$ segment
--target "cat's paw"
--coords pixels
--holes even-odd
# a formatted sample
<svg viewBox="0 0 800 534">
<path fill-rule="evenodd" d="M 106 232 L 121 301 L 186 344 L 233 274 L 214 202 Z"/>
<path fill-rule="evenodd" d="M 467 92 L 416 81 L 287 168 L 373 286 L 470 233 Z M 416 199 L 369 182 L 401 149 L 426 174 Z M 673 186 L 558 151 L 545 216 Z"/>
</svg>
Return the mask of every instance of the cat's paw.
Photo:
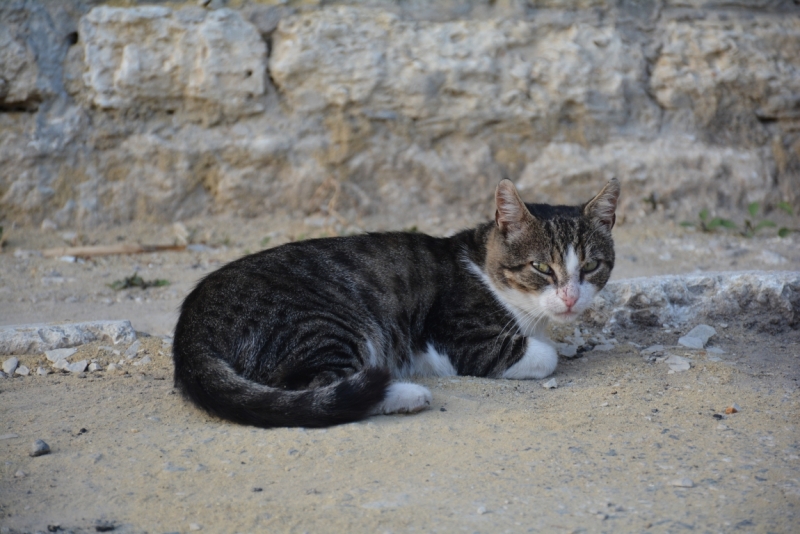
<svg viewBox="0 0 800 534">
<path fill-rule="evenodd" d="M 551 375 L 556 368 L 558 361 L 558 357 L 556 349 L 547 343 L 531 337 L 527 338 L 527 345 L 525 354 L 518 362 L 505 371 L 502 378 L 511 379 L 537 379 Z"/>
<path fill-rule="evenodd" d="M 430 406 L 432 399 L 432 395 L 428 389 L 416 384 L 410 383 L 394 382 L 388 388 L 384 400 L 377 406 L 373 413 L 378 414 L 409 413 L 416 413 Z"/>
</svg>

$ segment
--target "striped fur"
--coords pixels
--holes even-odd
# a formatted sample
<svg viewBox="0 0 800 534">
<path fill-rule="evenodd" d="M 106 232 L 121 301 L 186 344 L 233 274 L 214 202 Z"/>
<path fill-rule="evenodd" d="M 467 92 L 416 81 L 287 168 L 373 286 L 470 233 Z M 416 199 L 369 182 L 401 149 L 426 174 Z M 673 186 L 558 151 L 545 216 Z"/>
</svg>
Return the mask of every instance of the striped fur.
<svg viewBox="0 0 800 534">
<path fill-rule="evenodd" d="M 376 413 L 413 413 L 430 404 L 430 393 L 423 387 L 391 381 L 415 375 L 468 375 L 515 379 L 540 378 L 552 373 L 558 360 L 543 331 L 548 320 L 571 321 L 587 308 L 593 294 L 605 285 L 615 262 L 611 230 L 619 188 L 614 180 L 596 197 L 583 206 L 554 206 L 522 203 L 510 181 L 498 185 L 496 220 L 444 239 L 416 233 L 383 233 L 295 242 L 241 258 L 205 277 L 184 301 L 174 337 L 175 382 L 187 398 L 210 413 L 235 422 L 263 427 L 286 426 L 325 426 L 358 420 Z M 533 264 L 550 266 L 550 275 L 533 268 Z M 598 268 L 587 273 L 584 268 L 595 260 Z"/>
</svg>

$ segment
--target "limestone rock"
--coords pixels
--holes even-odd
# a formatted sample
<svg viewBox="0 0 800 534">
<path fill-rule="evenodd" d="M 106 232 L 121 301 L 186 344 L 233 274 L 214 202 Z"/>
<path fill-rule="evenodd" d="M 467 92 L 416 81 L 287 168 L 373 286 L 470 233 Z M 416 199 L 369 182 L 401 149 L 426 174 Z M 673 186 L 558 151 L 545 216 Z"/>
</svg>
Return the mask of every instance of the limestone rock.
<svg viewBox="0 0 800 534">
<path fill-rule="evenodd" d="M 43 324 L 0 326 L 0 354 L 39 354 L 49 350 L 72 347 L 98 340 L 105 340 L 115 344 L 122 343 L 131 343 L 137 338 L 136 333 L 129 321 L 91 321 L 93 322 L 58 324 L 51 325 Z"/>
<path fill-rule="evenodd" d="M 690 332 L 678 339 L 678 344 L 691 348 L 700 349 L 704 348 L 709 339 L 716 334 L 716 330 L 714 328 L 704 324 L 695 326 Z"/>
<path fill-rule="evenodd" d="M 543 136 L 558 130 L 568 114 L 571 120 L 605 126 L 591 134 L 598 137 L 633 114 L 650 124 L 658 112 L 643 92 L 644 59 L 640 50 L 624 47 L 622 36 L 610 26 L 601 27 L 580 23 L 564 27 L 521 20 L 475 20 L 439 23 L 405 21 L 390 13 L 361 8 L 337 7 L 288 17 L 280 22 L 274 37 L 274 49 L 270 58 L 270 73 L 292 107 L 305 112 L 356 105 L 373 117 L 391 121 L 400 117 L 417 120 L 419 128 L 441 131 L 458 127 L 472 129 L 502 121 L 507 127 L 524 126 Z"/>
<path fill-rule="evenodd" d="M 19 365 L 19 359 L 15 357 L 11 357 L 3 362 L 2 366 L 3 372 L 9 375 L 13 375 L 15 371 Z"/>
<path fill-rule="evenodd" d="M 727 318 L 741 318 L 761 327 L 782 329 L 800 324 L 800 272 L 771 272 L 750 271 L 729 273 L 712 273 L 700 275 L 666 276 L 622 280 L 609 283 L 604 290 L 595 297 L 594 307 L 584 315 L 591 321 L 610 327 L 660 326 L 665 323 L 680 324 L 703 320 L 723 320 Z"/>
<path fill-rule="evenodd" d="M 42 99 L 42 95 L 37 85 L 38 75 L 38 68 L 34 52 L 23 39 L 15 35 L 13 29 L 5 24 L 0 23 L 0 108 L 25 110 L 35 108 Z"/>
<path fill-rule="evenodd" d="M 46 357 L 49 361 L 54 363 L 58 361 L 63 359 L 67 360 L 77 352 L 77 348 L 67 348 L 63 349 L 58 349 L 48 350 L 44 352 Z"/>
<path fill-rule="evenodd" d="M 262 111 L 264 107 L 255 100 L 265 93 L 266 45 L 254 26 L 243 19 L 238 12 L 226 8 L 208 12 L 198 8 L 172 9 L 159 6 L 145 6 L 130 8 L 97 6 L 81 19 L 80 32 L 84 47 L 85 74 L 84 83 L 90 91 L 93 103 L 103 108 L 133 108 L 144 105 L 162 109 L 174 109 L 189 101 L 197 100 L 215 104 L 230 113 L 238 114 Z"/>
<path fill-rule="evenodd" d="M 611 2 L 607 0 L 537 0 L 530 2 L 373 2 L 366 6 L 340 0 L 273 6 L 258 2 L 211 2 L 232 8 L 204 9 L 194 5 L 113 7 L 86 0 L 0 2 L 0 112 L 5 120 L 0 131 L 0 212 L 8 222 L 38 227 L 46 218 L 62 229 L 134 221 L 168 222 L 220 212 L 246 216 L 270 212 L 296 216 L 326 208 L 336 192 L 337 212 L 349 220 L 378 213 L 399 226 L 416 217 L 470 214 L 489 208 L 492 188 L 505 176 L 517 182 L 530 202 L 579 202 L 596 192 L 598 184 L 616 175 L 623 185 L 619 217 L 631 222 L 645 215 L 641 198 L 657 199 L 658 208 L 695 214 L 702 208 L 744 209 L 752 201 L 767 209 L 784 200 L 800 212 L 800 145 L 799 4 L 786 0 L 666 0 L 662 2 Z M 768 253 L 762 260 L 780 265 L 790 259 Z"/>
<path fill-rule="evenodd" d="M 656 61 L 650 83 L 653 93 L 660 104 L 668 110 L 691 110 L 689 120 L 704 128 L 726 129 L 740 141 L 761 144 L 767 132 L 758 122 L 758 118 L 770 120 L 800 118 L 800 56 L 796 52 L 800 47 L 800 20 L 795 16 L 789 17 L 765 15 L 729 20 L 677 20 L 666 23 L 666 41 Z"/>
<path fill-rule="evenodd" d="M 759 150 L 712 146 L 688 138 L 666 137 L 651 142 L 616 140 L 586 148 L 577 143 L 551 143 L 526 165 L 517 182 L 522 195 L 528 190 L 536 194 L 537 202 L 572 203 L 577 198 L 592 198 L 598 185 L 616 176 L 623 189 L 622 210 L 641 207 L 641 199 L 657 189 L 660 202 L 672 207 L 686 209 L 698 205 L 707 206 L 716 205 L 720 198 L 728 198 L 728 204 L 734 204 L 738 198 L 746 198 L 748 202 L 763 201 L 770 190 L 770 174 L 765 172 L 770 160 Z M 725 191 L 721 191 L 718 184 L 706 176 L 727 175 Z"/>
</svg>

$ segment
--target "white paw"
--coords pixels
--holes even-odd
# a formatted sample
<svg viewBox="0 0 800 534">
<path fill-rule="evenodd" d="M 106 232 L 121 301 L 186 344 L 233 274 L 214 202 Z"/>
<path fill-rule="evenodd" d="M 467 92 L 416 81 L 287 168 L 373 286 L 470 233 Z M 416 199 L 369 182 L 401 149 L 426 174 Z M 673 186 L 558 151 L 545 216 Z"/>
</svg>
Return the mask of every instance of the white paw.
<svg viewBox="0 0 800 534">
<path fill-rule="evenodd" d="M 543 341 L 529 337 L 527 340 L 527 346 L 525 354 L 518 362 L 505 371 L 502 378 L 511 379 L 537 379 L 551 375 L 556 368 L 558 361 L 558 356 L 554 347 Z"/>
<path fill-rule="evenodd" d="M 416 413 L 428 407 L 432 400 L 432 396 L 429 390 L 425 387 L 410 383 L 395 382 L 391 384 L 387 390 L 386 395 L 382 403 L 377 406 L 373 413 L 383 414 L 404 413 Z"/>
</svg>

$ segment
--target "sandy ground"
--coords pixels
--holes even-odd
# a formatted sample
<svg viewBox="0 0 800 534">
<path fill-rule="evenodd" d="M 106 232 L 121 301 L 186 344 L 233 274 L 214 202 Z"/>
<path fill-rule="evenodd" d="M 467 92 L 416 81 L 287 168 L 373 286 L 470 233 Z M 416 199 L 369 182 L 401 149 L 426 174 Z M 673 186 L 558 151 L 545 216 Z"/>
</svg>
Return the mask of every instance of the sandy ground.
<svg viewBox="0 0 800 534">
<path fill-rule="evenodd" d="M 0 324 L 130 318 L 137 330 L 153 334 L 141 341 L 152 363 L 136 366 L 127 361 L 120 371 L 38 376 L 0 380 L 0 532 L 96 531 L 114 527 L 114 532 L 453 532 L 797 532 L 800 511 L 800 331 L 767 334 L 716 323 L 718 334 L 710 342 L 725 354 L 670 348 L 664 354 L 678 354 L 692 360 L 689 371 L 671 373 L 666 363 L 642 358 L 639 348 L 659 343 L 674 347 L 681 331 L 658 329 L 617 331 L 614 351 L 592 351 L 561 363 L 555 375 L 560 387 L 544 390 L 541 380 L 521 382 L 460 377 L 418 380 L 433 391 L 433 408 L 413 416 L 386 416 L 324 430 L 252 429 L 215 420 L 185 403 L 172 389 L 169 335 L 181 300 L 201 276 L 243 253 L 301 238 L 354 230 L 316 217 L 299 224 L 289 221 L 218 218 L 185 222 L 198 251 L 97 258 L 72 263 L 13 252 L 74 244 L 105 244 L 123 242 L 168 243 L 175 239 L 172 226 L 130 225 L 64 236 L 64 231 L 12 230 L 0 263 Z M 660 220 L 615 228 L 619 258 L 614 278 L 709 270 L 800 269 L 800 239 L 696 233 Z M 107 285 L 136 271 L 145 279 L 168 279 L 167 287 L 115 291 Z M 96 359 L 104 368 L 119 356 L 99 342 L 83 346 L 74 359 Z M 419 230 L 442 233 L 467 225 L 471 221 L 417 222 Z M 35 438 L 50 443 L 52 454 L 33 458 L 27 454 Z M 43 356 L 25 355 L 19 359 L 33 370 L 47 362 Z M 725 416 L 724 412 L 734 402 L 742 411 Z M 368 221 L 361 227 L 381 229 Z"/>
</svg>

